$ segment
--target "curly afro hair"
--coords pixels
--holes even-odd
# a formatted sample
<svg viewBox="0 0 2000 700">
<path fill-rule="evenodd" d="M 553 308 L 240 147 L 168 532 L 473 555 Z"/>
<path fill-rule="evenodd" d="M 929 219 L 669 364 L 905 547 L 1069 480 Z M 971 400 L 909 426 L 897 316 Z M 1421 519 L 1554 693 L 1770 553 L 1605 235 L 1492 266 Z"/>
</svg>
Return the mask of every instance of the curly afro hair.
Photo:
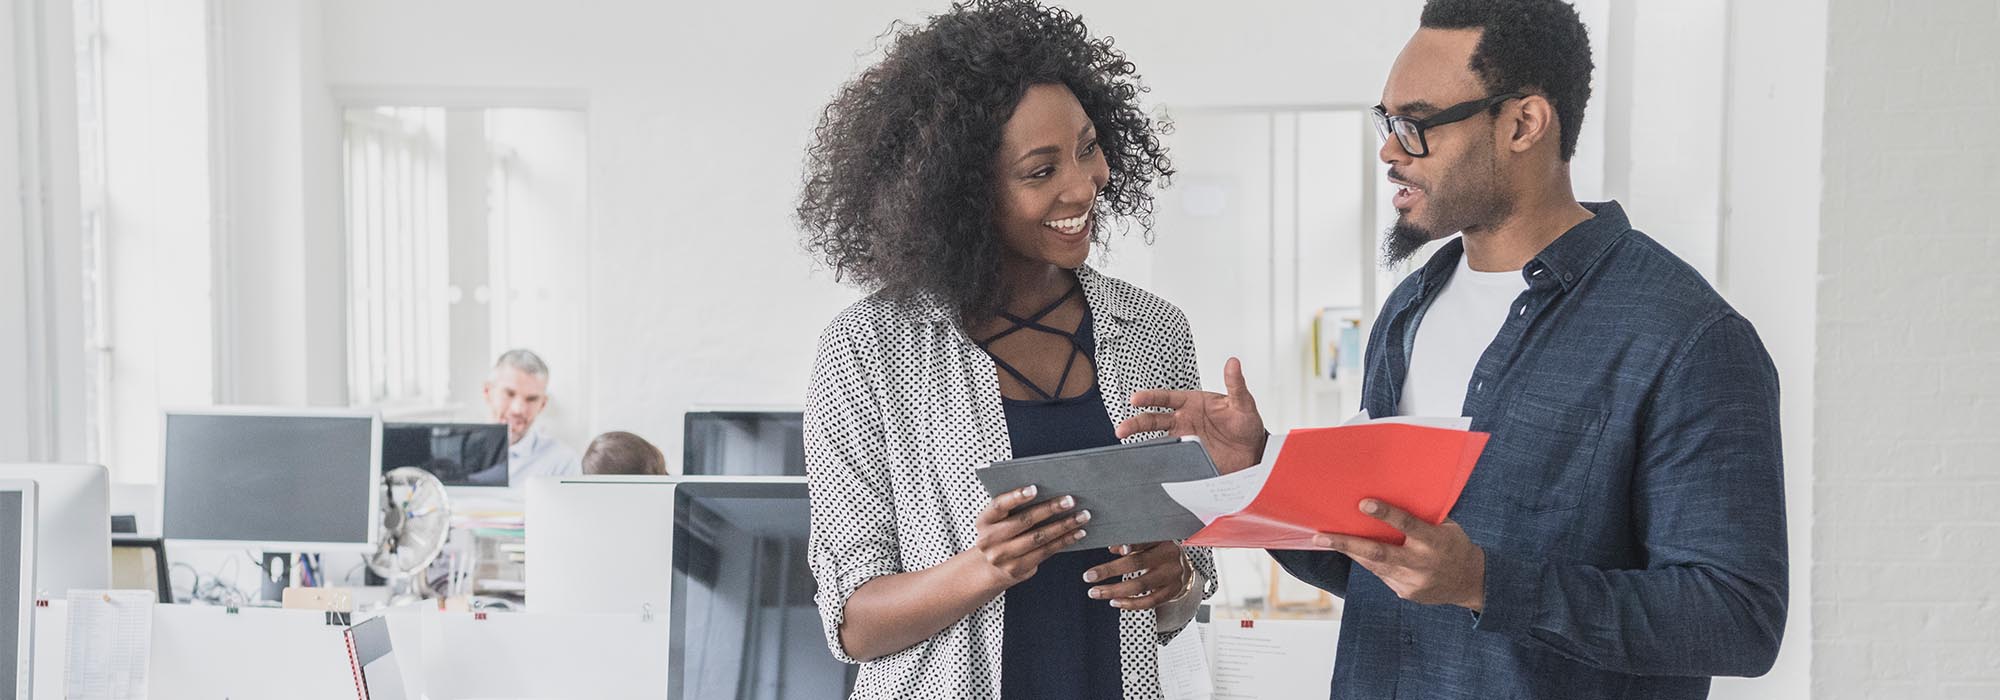
<svg viewBox="0 0 2000 700">
<path fill-rule="evenodd" d="M 1514 91 L 1542 94 L 1554 105 L 1560 128 L 1560 157 L 1567 162 L 1575 152 L 1586 105 L 1591 93 L 1590 81 L 1593 65 L 1587 31 L 1572 5 L 1554 0 L 1430 0 L 1422 10 L 1420 26 L 1438 29 L 1483 29 L 1482 37 L 1471 58 L 1470 66 L 1490 95 Z"/>
<path fill-rule="evenodd" d="M 959 3 L 921 26 L 897 22 L 883 38 L 891 43 L 882 60 L 843 86 L 823 113 L 807 151 L 803 190 L 797 210 L 806 249 L 844 278 L 902 300 L 928 294 L 953 307 L 964 320 L 985 318 L 1006 304 L 999 274 L 1003 248 L 995 223 L 996 186 L 994 163 L 1004 125 L 1029 86 L 1058 83 L 1071 90 L 1094 125 L 1111 175 L 1097 199 L 1100 222 L 1116 216 L 1124 227 L 1134 222 L 1150 237 L 1153 205 L 1150 185 L 1171 177 L 1172 167 L 1159 138 L 1168 125 L 1150 120 L 1137 103 L 1143 91 L 1136 70 L 1109 37 L 1093 38 L 1078 15 L 1028 0 L 977 0 Z"/>
</svg>

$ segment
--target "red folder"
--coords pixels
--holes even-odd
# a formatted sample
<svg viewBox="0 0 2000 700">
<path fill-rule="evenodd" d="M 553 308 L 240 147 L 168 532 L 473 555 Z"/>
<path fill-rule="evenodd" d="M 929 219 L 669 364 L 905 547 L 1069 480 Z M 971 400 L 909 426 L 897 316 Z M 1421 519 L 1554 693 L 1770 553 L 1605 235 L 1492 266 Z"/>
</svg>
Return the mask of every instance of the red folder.
<svg viewBox="0 0 2000 700">
<path fill-rule="evenodd" d="M 1185 542 L 1193 546 L 1282 549 L 1325 549 L 1311 543 L 1313 535 L 1323 532 L 1360 536 L 1400 546 L 1405 538 L 1398 530 L 1358 510 L 1361 499 L 1374 497 L 1435 525 L 1442 522 L 1456 502 L 1488 440 L 1489 434 L 1397 423 L 1368 424 L 1293 430 L 1288 434 L 1264 486 L 1244 510 L 1219 517 Z"/>
</svg>

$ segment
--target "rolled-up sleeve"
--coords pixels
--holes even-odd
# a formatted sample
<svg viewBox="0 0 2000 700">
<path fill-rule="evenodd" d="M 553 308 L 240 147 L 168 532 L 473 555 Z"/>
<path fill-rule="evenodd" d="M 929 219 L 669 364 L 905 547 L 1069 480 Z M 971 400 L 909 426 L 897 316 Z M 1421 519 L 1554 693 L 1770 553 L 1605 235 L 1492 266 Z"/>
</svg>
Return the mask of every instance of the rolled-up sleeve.
<svg viewBox="0 0 2000 700">
<path fill-rule="evenodd" d="M 883 445 L 882 411 L 868 367 L 855 342 L 855 335 L 843 320 L 836 320 L 822 335 L 804 409 L 804 438 L 810 496 L 809 566 L 817 584 L 815 598 L 830 651 L 843 663 L 861 663 L 846 653 L 839 635 L 847 602 L 855 590 L 876 577 L 901 572 L 890 475 Z"/>
<path fill-rule="evenodd" d="M 1684 349 L 1668 371 L 1643 421 L 1640 461 L 1633 485 L 1636 518 L 1647 568 L 1619 570 L 1492 555 L 1486 559 L 1485 606 L 1476 627 L 1550 650 L 1597 668 L 1631 674 L 1690 676 L 1755 676 L 1768 671 L 1775 660 L 1786 619 L 1787 549 L 1776 371 L 1748 321 L 1729 313 L 1708 324 Z"/>
</svg>

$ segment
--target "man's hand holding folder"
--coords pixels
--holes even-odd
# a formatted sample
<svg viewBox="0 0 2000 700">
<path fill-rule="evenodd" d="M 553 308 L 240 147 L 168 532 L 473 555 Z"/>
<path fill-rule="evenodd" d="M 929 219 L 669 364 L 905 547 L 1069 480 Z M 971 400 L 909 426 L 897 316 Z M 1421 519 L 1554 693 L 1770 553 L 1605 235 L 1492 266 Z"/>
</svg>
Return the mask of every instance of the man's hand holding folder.
<svg viewBox="0 0 2000 700">
<path fill-rule="evenodd" d="M 1448 516 L 1486 443 L 1486 434 L 1406 423 L 1382 422 L 1291 431 L 1269 464 L 1258 464 L 1269 436 L 1242 376 L 1239 360 L 1231 358 L 1225 366 L 1226 394 L 1198 391 L 1145 391 L 1133 395 L 1135 407 L 1165 410 L 1145 413 L 1118 425 L 1119 437 L 1150 431 L 1199 436 L 1224 475 L 1206 487 L 1215 493 L 1190 493 L 1199 482 L 1168 485 L 1169 491 L 1184 504 L 1214 495 L 1208 506 L 1224 512 L 1197 512 L 1208 525 L 1186 542 L 1190 546 L 1326 549 L 1345 554 L 1380 578 L 1404 599 L 1426 604 L 1455 604 L 1477 611 L 1483 607 L 1484 552 Z M 1255 495 L 1239 510 L 1228 512 L 1224 493 L 1232 488 Z"/>
</svg>

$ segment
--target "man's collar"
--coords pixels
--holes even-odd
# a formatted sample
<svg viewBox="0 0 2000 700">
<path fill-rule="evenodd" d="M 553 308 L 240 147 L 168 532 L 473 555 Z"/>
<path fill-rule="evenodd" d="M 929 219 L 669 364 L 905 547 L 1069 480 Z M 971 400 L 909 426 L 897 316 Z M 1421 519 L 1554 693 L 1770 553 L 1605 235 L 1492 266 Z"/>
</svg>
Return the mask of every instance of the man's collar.
<svg viewBox="0 0 2000 700">
<path fill-rule="evenodd" d="M 1600 203 L 1579 203 L 1594 216 L 1578 224 L 1552 242 L 1536 255 L 1529 267 L 1538 263 L 1563 286 L 1565 291 L 1572 289 L 1604 255 L 1631 227 L 1622 207 L 1614 200 Z"/>
<path fill-rule="evenodd" d="M 1601 202 L 1578 202 L 1594 216 L 1577 224 L 1549 244 L 1533 257 L 1522 273 L 1532 279 L 1546 273 L 1568 292 L 1631 226 L 1620 204 L 1614 201 Z M 1462 235 L 1446 243 L 1426 263 L 1420 271 L 1426 297 L 1448 280 L 1465 251 Z"/>
</svg>

